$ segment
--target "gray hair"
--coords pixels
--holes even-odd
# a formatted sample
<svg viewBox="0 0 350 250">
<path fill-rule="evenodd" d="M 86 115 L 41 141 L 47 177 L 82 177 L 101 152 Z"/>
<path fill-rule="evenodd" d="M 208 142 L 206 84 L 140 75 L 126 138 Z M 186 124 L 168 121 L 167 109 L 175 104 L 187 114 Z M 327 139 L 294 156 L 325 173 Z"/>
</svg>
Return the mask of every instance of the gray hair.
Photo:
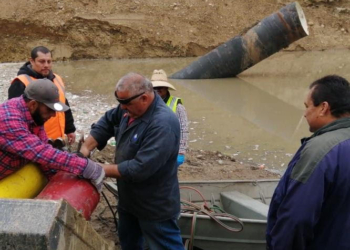
<svg viewBox="0 0 350 250">
<path fill-rule="evenodd" d="M 153 90 L 153 86 L 151 81 L 145 77 L 137 73 L 131 72 L 121 78 L 118 82 L 116 86 L 116 91 L 129 91 L 131 95 L 135 95 L 144 92 L 152 92 Z"/>
</svg>

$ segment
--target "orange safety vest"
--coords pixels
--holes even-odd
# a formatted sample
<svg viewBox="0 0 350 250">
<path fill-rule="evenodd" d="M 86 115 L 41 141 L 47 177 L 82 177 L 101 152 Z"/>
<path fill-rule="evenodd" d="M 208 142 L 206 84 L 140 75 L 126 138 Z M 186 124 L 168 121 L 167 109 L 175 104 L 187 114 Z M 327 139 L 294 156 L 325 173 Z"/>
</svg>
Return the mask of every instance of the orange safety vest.
<svg viewBox="0 0 350 250">
<path fill-rule="evenodd" d="M 45 130 L 48 137 L 54 140 L 60 137 L 64 139 L 65 132 L 64 134 L 65 128 L 65 113 L 63 112 L 56 112 L 56 116 L 55 117 L 51 117 L 48 121 L 45 122 L 44 127 Z M 65 87 L 61 77 L 54 73 L 55 77 L 53 81 L 54 83 L 57 87 L 59 91 L 59 98 L 60 102 L 65 103 Z M 36 80 L 36 78 L 30 76 L 25 74 L 21 75 L 18 75 L 11 83 L 11 84 L 17 79 L 19 80 L 27 87 L 29 83 L 30 83 L 34 80 Z"/>
</svg>

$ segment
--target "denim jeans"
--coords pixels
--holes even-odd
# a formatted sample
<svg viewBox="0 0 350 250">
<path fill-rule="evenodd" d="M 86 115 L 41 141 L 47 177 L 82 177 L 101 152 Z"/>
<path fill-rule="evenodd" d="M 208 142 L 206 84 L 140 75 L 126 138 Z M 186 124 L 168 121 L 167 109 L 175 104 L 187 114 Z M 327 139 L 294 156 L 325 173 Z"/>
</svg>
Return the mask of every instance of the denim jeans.
<svg viewBox="0 0 350 250">
<path fill-rule="evenodd" d="M 118 230 L 120 242 L 122 250 L 143 250 L 144 241 L 145 239 L 150 250 L 184 250 L 184 248 L 180 234 L 180 230 L 177 224 L 177 217 L 168 220 L 162 221 L 155 221 L 141 220 L 124 210 L 118 208 L 119 221 L 118 226 Z"/>
</svg>

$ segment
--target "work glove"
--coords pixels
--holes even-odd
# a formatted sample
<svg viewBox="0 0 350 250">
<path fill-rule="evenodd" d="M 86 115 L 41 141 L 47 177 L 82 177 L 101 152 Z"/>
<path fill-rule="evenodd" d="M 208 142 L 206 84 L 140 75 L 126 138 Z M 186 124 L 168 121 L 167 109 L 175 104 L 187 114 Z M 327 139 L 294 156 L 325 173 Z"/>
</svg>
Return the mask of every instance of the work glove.
<svg viewBox="0 0 350 250">
<path fill-rule="evenodd" d="M 84 171 L 83 172 L 83 177 L 87 179 L 90 179 L 92 183 L 96 188 L 99 191 L 97 192 L 102 192 L 103 180 L 105 176 L 105 172 L 103 168 L 97 163 L 89 159 L 87 159 L 88 161 L 88 163 Z"/>
<path fill-rule="evenodd" d="M 179 154 L 177 158 L 177 165 L 178 167 L 184 163 L 185 161 L 185 155 L 181 154 Z"/>
</svg>

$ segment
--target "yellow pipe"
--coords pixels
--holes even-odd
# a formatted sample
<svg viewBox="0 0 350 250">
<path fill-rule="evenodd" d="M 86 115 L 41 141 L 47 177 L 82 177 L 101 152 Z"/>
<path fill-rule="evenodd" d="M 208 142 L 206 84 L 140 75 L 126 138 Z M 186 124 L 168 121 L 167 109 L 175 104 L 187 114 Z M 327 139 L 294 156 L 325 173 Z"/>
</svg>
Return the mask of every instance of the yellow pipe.
<svg viewBox="0 0 350 250">
<path fill-rule="evenodd" d="M 15 199 L 32 198 L 36 197 L 41 191 L 47 183 L 47 179 L 46 178 L 38 166 L 32 163 L 29 163 L 23 167 L 19 170 L 8 176 L 0 181 L 0 198 L 11 198 Z"/>
</svg>

